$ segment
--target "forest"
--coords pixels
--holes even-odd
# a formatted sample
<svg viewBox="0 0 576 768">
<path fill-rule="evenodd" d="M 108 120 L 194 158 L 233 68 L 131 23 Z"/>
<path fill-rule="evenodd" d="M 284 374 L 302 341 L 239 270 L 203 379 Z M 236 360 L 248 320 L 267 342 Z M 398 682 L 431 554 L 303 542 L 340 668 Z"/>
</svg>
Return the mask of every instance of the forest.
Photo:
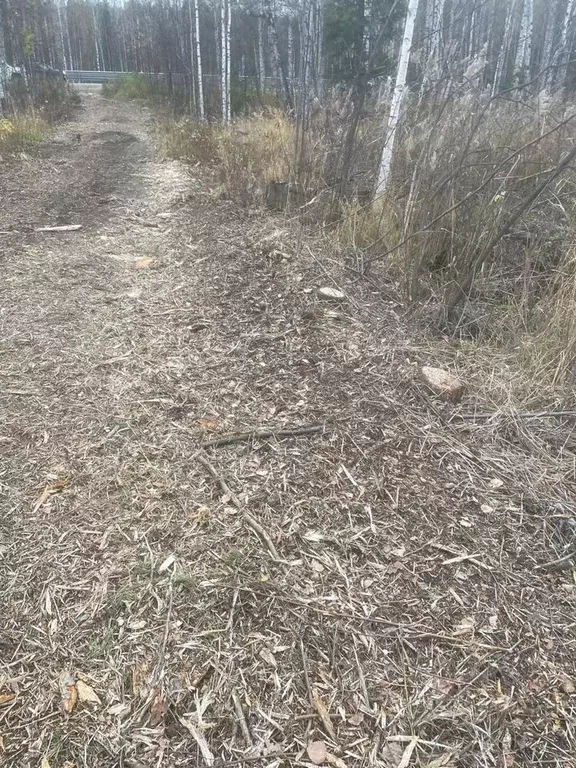
<svg viewBox="0 0 576 768">
<path fill-rule="evenodd" d="M 561 382 L 571 369 L 572 332 L 563 333 L 554 352 L 540 342 L 564 312 L 567 288 L 560 275 L 573 274 L 571 250 L 573 194 L 573 92 L 576 87 L 576 25 L 574 0 L 304 0 L 282 3 L 271 0 L 127 0 L 120 2 L 85 0 L 0 0 L 0 61 L 31 76 L 39 64 L 57 71 L 95 70 L 116 73 L 104 87 L 108 96 L 149 101 L 158 119 L 157 137 L 166 154 L 211 168 L 224 193 L 246 206 L 261 204 L 294 214 L 333 239 L 349 268 L 378 282 L 391 280 L 406 300 L 430 306 L 433 326 L 468 337 L 515 344 L 518 332 L 529 334 L 529 355 Z"/>
</svg>

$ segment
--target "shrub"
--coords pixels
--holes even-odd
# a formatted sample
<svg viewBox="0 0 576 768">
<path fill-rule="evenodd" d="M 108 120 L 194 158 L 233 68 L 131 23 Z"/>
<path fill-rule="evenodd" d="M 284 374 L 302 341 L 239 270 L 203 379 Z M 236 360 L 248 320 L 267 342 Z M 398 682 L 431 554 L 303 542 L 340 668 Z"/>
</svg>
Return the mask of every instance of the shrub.
<svg viewBox="0 0 576 768">
<path fill-rule="evenodd" d="M 157 102 L 162 100 L 165 95 L 165 88 L 162 81 L 155 79 L 153 75 L 148 75 L 141 73 L 130 73 L 120 78 L 116 78 L 103 84 L 102 89 L 103 95 L 108 98 L 116 98 L 128 100 L 139 100 L 151 102 Z"/>
<path fill-rule="evenodd" d="M 42 119 L 26 115 L 24 116 L 15 116 L 8 119 L 4 119 L 0 120 L 0 154 L 4 156 L 13 155 L 25 150 L 42 141 L 48 129 L 47 123 Z"/>
</svg>

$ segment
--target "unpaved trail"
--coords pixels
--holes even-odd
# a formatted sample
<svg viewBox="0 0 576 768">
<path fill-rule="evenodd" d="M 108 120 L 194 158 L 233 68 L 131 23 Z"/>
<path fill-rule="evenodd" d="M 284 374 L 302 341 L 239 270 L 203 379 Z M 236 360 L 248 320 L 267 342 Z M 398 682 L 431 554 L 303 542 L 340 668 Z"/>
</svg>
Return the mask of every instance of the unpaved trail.
<svg viewBox="0 0 576 768">
<path fill-rule="evenodd" d="M 8 766 L 52 766 L 158 768 L 218 764 L 295 765 L 309 739 L 323 739 L 345 765 L 485 766 L 521 764 L 572 765 L 575 663 L 574 598 L 569 574 L 533 569 L 551 558 L 537 510 L 527 508 L 512 487 L 515 467 L 536 474 L 537 464 L 482 445 L 482 438 L 443 424 L 437 429 L 420 392 L 412 386 L 415 362 L 427 362 L 395 310 L 366 285 L 345 284 L 350 300 L 336 311 L 323 312 L 313 298 L 330 265 L 259 212 L 237 209 L 179 164 L 156 156 L 142 109 L 85 95 L 83 112 L 35 155 L 0 176 L 0 617 L 0 759 Z M 260 428 L 286 428 L 319 423 L 322 434 L 236 443 L 204 451 L 229 493 L 216 482 L 197 459 L 202 442 L 223 434 Z M 63 672 L 89 686 L 99 698 L 64 712 L 59 684 Z M 82 224 L 79 233 L 37 233 L 36 226 Z"/>
</svg>

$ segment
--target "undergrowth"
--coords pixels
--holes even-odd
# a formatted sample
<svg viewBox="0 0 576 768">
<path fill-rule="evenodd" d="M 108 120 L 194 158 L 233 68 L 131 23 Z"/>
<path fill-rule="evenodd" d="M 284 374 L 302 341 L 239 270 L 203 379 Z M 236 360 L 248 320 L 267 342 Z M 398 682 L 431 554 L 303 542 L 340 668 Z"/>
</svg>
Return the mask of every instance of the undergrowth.
<svg viewBox="0 0 576 768">
<path fill-rule="evenodd" d="M 49 129 L 48 123 L 41 118 L 28 115 L 17 115 L 7 119 L 0 120 L 0 155 L 5 156 L 15 155 L 41 142 Z"/>
<path fill-rule="evenodd" d="M 381 110 L 369 107 L 360 121 L 348 183 L 343 193 L 341 181 L 342 145 L 345 135 L 346 107 L 333 94 L 332 102 L 312 113 L 303 142 L 297 137 L 295 120 L 279 111 L 263 111 L 226 125 L 172 119 L 164 122 L 158 132 L 165 153 L 212 169 L 224 194 L 248 206 L 265 202 L 275 208 L 306 213 L 306 220 L 327 234 L 344 259 L 354 258 L 354 268 L 396 290 L 398 296 L 417 309 L 433 335 L 463 343 L 472 359 L 471 348 L 491 351 L 484 359 L 507 366 L 516 366 L 516 371 L 494 387 L 494 395 L 499 402 L 538 397 L 544 382 L 550 395 L 568 399 L 576 365 L 576 272 L 572 243 L 576 240 L 576 173 L 570 167 L 557 177 L 550 177 L 572 144 L 573 109 L 559 99 L 504 101 L 494 101 L 483 93 L 462 97 L 455 93 L 435 104 L 416 101 L 408 106 L 395 153 L 392 182 L 385 198 L 370 201 L 383 121 Z"/>
</svg>

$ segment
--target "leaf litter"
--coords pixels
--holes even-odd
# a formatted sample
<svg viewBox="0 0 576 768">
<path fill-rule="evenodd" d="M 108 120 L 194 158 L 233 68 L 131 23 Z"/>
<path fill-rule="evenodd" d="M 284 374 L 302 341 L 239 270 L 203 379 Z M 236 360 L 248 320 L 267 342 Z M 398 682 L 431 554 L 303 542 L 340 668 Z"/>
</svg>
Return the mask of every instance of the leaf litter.
<svg viewBox="0 0 576 768">
<path fill-rule="evenodd" d="M 4 761 L 8 768 L 39 764 L 44 753 L 59 768 L 67 762 L 89 768 L 197 764 L 298 765 L 311 742 L 324 740 L 328 764 L 479 768 L 507 761 L 563 768 L 572 750 L 576 638 L 573 616 L 576 594 L 570 563 L 558 570 L 537 568 L 566 554 L 555 550 L 557 521 L 571 519 L 576 491 L 571 456 L 551 453 L 535 427 L 513 418 L 461 423 L 420 392 L 414 376 L 423 364 L 452 365 L 455 347 L 427 336 L 368 283 L 357 283 L 326 254 L 322 239 L 291 231 L 290 226 L 214 198 L 177 163 L 155 161 L 137 106 L 94 101 L 79 119 L 137 133 L 138 184 L 123 170 L 116 195 L 126 203 L 94 226 L 100 234 L 88 240 L 55 237 L 48 250 L 31 239 L 8 253 L 1 285 L 3 350 L 0 451 L 3 509 L 0 573 L 3 624 L 0 685 Z M 325 313 L 312 324 L 306 320 L 328 271 L 350 300 L 337 324 Z M 131 224 L 132 212 L 149 218 L 166 209 L 174 213 L 162 236 L 162 269 L 133 267 L 137 258 L 154 251 L 155 230 Z M 13 182 L 29 192 L 26 205 L 42 210 L 54 186 L 53 166 L 39 159 L 33 178 Z M 204 448 L 217 479 L 196 458 L 208 432 L 221 429 L 250 439 Z M 78 201 L 89 195 L 90 168 L 71 165 L 66 181 Z M 273 266 L 259 245 L 273 230 L 292 260 Z M 480 386 L 461 407 L 487 409 Z M 321 423 L 321 432 L 287 436 L 286 430 Z M 70 660 L 80 660 L 86 679 L 71 676 Z M 115 157 L 106 169 L 111 175 L 128 160 Z M 22 214 L 7 204 L 0 217 Z M 104 162 L 85 154 L 74 162 Z M 64 488 L 55 484 L 64 476 L 75 480 Z M 198 259 L 188 246 L 202 241 Z"/>
</svg>

